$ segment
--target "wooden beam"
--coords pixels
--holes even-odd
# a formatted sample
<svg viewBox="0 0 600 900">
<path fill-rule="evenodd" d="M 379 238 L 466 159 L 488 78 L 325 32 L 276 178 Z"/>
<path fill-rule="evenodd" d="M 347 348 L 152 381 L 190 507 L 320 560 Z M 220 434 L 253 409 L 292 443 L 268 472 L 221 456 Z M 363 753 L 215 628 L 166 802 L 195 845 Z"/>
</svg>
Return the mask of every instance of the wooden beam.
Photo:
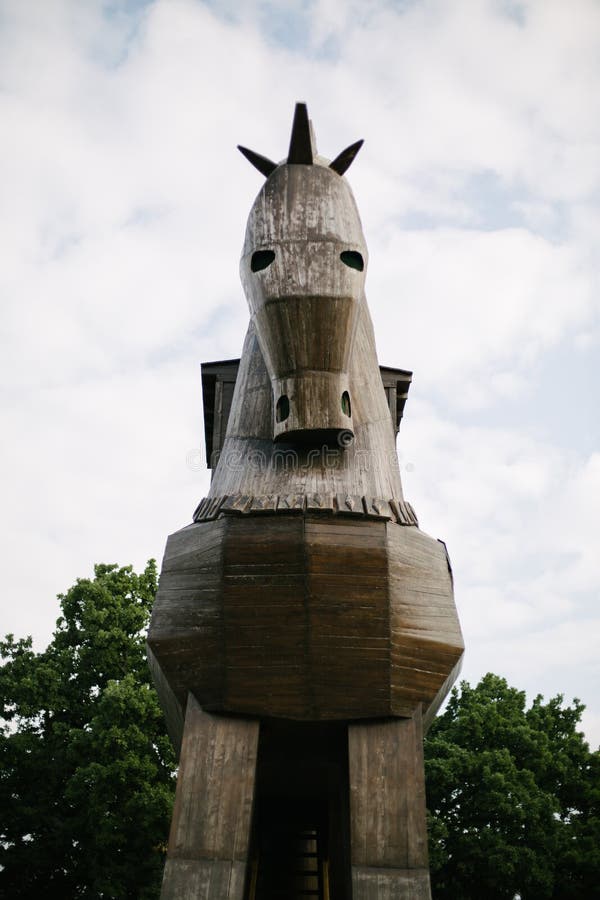
<svg viewBox="0 0 600 900">
<path fill-rule="evenodd" d="M 259 725 L 257 721 L 209 715 L 203 711 L 191 693 L 188 700 L 178 779 L 161 900 L 243 900 L 254 794 Z"/>
<path fill-rule="evenodd" d="M 411 718 L 396 719 L 350 725 L 348 729 L 353 900 L 431 900 L 428 863 L 421 709 L 419 705 Z"/>
</svg>

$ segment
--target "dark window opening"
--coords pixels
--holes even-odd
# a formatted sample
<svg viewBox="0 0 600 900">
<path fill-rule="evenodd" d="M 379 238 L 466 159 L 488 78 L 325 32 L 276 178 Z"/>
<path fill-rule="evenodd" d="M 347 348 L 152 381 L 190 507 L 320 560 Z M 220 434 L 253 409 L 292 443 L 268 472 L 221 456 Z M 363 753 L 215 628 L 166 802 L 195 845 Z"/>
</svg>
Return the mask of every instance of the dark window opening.
<svg viewBox="0 0 600 900">
<path fill-rule="evenodd" d="M 362 255 L 356 251 L 344 251 L 339 255 L 342 262 L 349 267 L 362 272 L 364 268 L 364 261 Z"/>
<path fill-rule="evenodd" d="M 344 414 L 349 417 L 351 416 L 351 405 L 349 393 L 346 391 L 344 391 L 341 398 L 341 407 Z"/>
<path fill-rule="evenodd" d="M 254 252 L 251 258 L 251 268 L 252 272 L 257 272 L 266 268 L 271 265 L 275 258 L 275 252 L 271 250 L 260 250 Z"/>
<path fill-rule="evenodd" d="M 278 400 L 276 406 L 276 421 L 279 423 L 284 422 L 289 417 L 290 411 L 290 407 L 289 400 L 287 395 L 281 395 Z"/>
</svg>

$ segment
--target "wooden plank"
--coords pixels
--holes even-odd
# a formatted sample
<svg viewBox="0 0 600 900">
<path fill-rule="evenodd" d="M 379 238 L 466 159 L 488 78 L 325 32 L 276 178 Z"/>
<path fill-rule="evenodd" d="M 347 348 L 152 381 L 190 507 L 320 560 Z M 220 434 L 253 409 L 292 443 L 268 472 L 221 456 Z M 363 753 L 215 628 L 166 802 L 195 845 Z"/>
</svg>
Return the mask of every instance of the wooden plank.
<svg viewBox="0 0 600 900">
<path fill-rule="evenodd" d="M 392 708 L 398 714 L 409 702 L 423 701 L 430 717 L 429 706 L 438 707 L 453 682 L 447 675 L 456 671 L 464 650 L 462 636 L 454 602 L 452 580 L 444 545 L 415 529 L 390 526 L 388 530 L 391 647 Z"/>
<path fill-rule="evenodd" d="M 431 900 L 431 893 L 429 873 L 428 869 L 386 869 L 371 867 L 357 867 L 352 868 L 352 894 L 353 900 Z"/>
<path fill-rule="evenodd" d="M 147 645 L 147 655 L 149 667 L 160 698 L 161 705 L 165 716 L 168 733 L 178 757 L 180 753 L 184 724 L 184 714 L 182 705 L 174 691 L 173 685 L 168 682 L 150 647 Z"/>
<path fill-rule="evenodd" d="M 348 519 L 336 522 L 311 519 L 305 525 L 309 596 L 307 602 L 311 682 L 316 711 L 320 716 L 345 714 L 348 718 L 359 717 L 369 710 L 373 716 L 389 714 L 390 702 L 389 661 L 389 606 L 387 588 L 387 564 L 385 552 L 385 526 L 381 523 Z"/>
<path fill-rule="evenodd" d="M 173 858 L 167 860 L 164 873 L 161 900 L 223 900 L 243 900 L 246 864 L 242 862 L 213 860 L 194 860 Z"/>
<path fill-rule="evenodd" d="M 163 564 L 171 558 L 180 554 L 194 552 L 200 547 L 207 547 L 214 546 L 218 543 L 218 539 L 222 536 L 222 532 L 225 526 L 223 522 L 216 526 L 212 526 L 201 524 L 195 524 L 189 525 L 170 535 L 167 542 Z"/>
<path fill-rule="evenodd" d="M 305 716 L 313 707 L 307 692 L 305 589 L 305 569 L 303 545 L 303 524 L 301 516 L 292 515 L 279 519 L 264 517 L 255 520 L 231 519 L 224 556 L 225 561 L 223 591 L 224 629 L 224 661 L 227 671 L 223 706 L 251 714 L 259 711 L 264 715 L 288 715 Z"/>
<path fill-rule="evenodd" d="M 350 725 L 348 731 L 350 789 L 352 865 L 362 867 L 409 869 L 426 869 L 428 865 L 421 714 L 419 706 L 411 718 Z"/>
<path fill-rule="evenodd" d="M 209 715 L 204 711 L 191 693 L 188 699 L 177 786 L 168 850 L 168 863 L 165 871 L 162 898 L 207 896 L 214 900 L 242 898 L 239 870 L 244 868 L 247 860 L 253 804 L 259 727 L 257 721 Z"/>
</svg>

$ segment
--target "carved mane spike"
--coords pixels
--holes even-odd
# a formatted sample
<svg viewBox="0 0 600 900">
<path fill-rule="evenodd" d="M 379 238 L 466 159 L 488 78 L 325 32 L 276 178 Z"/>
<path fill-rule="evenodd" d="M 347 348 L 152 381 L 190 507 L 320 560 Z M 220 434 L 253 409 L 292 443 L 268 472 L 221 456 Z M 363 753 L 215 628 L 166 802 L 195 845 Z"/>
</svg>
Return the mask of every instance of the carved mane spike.
<svg viewBox="0 0 600 900">
<path fill-rule="evenodd" d="M 293 123 L 287 162 L 289 164 L 297 164 L 312 165 L 314 160 L 314 150 L 310 124 L 306 104 L 300 102 L 296 104 Z"/>
<path fill-rule="evenodd" d="M 243 155 L 247 158 L 250 163 L 264 175 L 267 177 L 274 171 L 277 166 L 278 165 L 265 157 L 251 150 L 238 144 L 238 148 Z"/>
<path fill-rule="evenodd" d="M 329 167 L 338 173 L 340 176 L 344 174 L 350 166 L 360 149 L 364 141 L 361 139 L 348 147 L 344 150 L 330 163 Z"/>
<path fill-rule="evenodd" d="M 313 165 L 317 155 L 316 142 L 312 121 L 308 117 L 307 106 L 305 102 L 296 103 L 287 160 L 285 162 L 289 165 Z M 342 176 L 349 168 L 363 143 L 362 139 L 345 148 L 328 166 Z M 264 156 L 238 144 L 239 150 L 258 171 L 268 178 L 276 168 L 278 164 Z"/>
</svg>

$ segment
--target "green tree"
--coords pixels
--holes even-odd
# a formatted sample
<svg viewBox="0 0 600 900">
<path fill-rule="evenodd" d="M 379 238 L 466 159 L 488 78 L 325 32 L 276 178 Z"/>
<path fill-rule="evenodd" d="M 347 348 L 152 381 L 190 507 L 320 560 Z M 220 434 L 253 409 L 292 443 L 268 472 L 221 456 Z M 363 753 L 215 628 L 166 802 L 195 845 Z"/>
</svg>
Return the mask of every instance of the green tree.
<svg viewBox="0 0 600 900">
<path fill-rule="evenodd" d="M 143 644 L 156 588 L 156 565 L 151 560 L 142 574 L 135 574 L 131 567 L 96 565 L 94 580 L 80 579 L 61 599 L 61 612 L 52 641 L 43 653 L 33 652 L 31 639 L 16 640 L 10 634 L 0 644 L 0 694 L 3 718 L 0 739 L 0 895 L 9 898 L 153 898 L 158 896 L 174 790 L 175 760 L 148 671 Z"/>
<path fill-rule="evenodd" d="M 527 709 L 525 693 L 508 686 L 504 679 L 488 673 L 475 688 L 462 681 L 460 691 L 454 689 L 445 711 L 432 725 L 425 743 L 432 890 L 435 900 L 513 900 L 517 895 L 524 899 L 580 900 L 600 897 L 600 752 L 591 752 L 578 727 L 584 707 L 578 700 L 565 707 L 561 695 L 545 703 L 539 695 Z"/>
</svg>

